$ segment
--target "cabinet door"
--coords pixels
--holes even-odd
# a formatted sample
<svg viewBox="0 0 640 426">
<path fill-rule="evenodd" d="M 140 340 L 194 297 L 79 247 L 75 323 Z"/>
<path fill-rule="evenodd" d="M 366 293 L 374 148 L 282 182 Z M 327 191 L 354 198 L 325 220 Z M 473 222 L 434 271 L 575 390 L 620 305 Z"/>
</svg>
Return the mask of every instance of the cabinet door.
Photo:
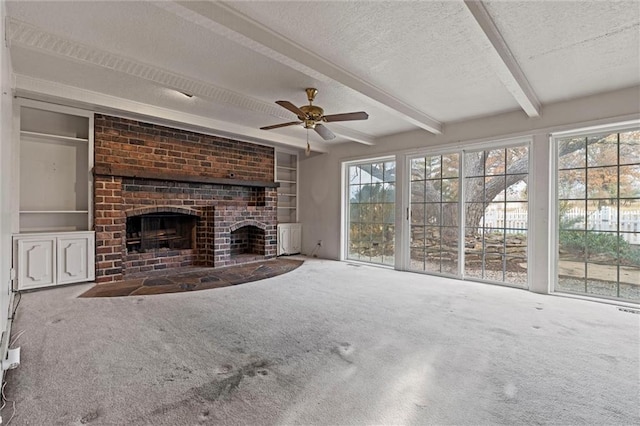
<svg viewBox="0 0 640 426">
<path fill-rule="evenodd" d="M 55 238 L 45 238 L 41 239 L 32 239 L 18 240 L 18 289 L 20 290 L 47 286 L 55 284 Z"/>
<path fill-rule="evenodd" d="M 301 224 L 295 224 L 291 226 L 291 230 L 290 239 L 291 249 L 290 253 L 292 254 L 301 252 Z"/>
<path fill-rule="evenodd" d="M 57 283 L 60 284 L 86 281 L 93 279 L 90 274 L 88 264 L 89 252 L 92 247 L 91 242 L 89 237 L 58 237 L 57 242 Z"/>
<path fill-rule="evenodd" d="M 278 225 L 278 255 L 283 255 L 291 253 L 291 227 L 288 225 Z"/>
</svg>

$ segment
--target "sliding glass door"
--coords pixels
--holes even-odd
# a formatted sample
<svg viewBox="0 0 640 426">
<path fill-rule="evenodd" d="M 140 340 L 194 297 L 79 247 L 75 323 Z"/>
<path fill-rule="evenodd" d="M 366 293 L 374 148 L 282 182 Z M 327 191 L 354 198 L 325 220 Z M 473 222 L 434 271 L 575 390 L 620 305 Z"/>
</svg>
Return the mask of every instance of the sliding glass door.
<svg viewBox="0 0 640 426">
<path fill-rule="evenodd" d="M 529 175 L 529 141 L 476 145 L 445 152 L 425 151 L 404 157 L 401 199 L 408 210 L 396 218 L 396 164 L 393 158 L 346 163 L 346 259 L 394 266 L 396 253 L 396 227 L 402 227 L 402 267 L 413 271 L 526 287 L 529 280 L 529 182 L 536 177 Z M 556 208 L 555 253 L 555 291 L 603 297 L 636 302 L 640 301 L 640 129 L 635 125 L 609 131 L 601 130 L 596 133 L 565 133 L 553 137 L 555 153 L 551 169 L 556 189 L 551 192 L 550 201 Z M 534 235 L 546 242 L 544 224 Z"/>
<path fill-rule="evenodd" d="M 347 214 L 347 259 L 393 266 L 395 262 L 395 190 L 396 182 L 395 161 L 390 160 L 347 165 L 348 187 L 348 200 L 346 204 Z"/>
<path fill-rule="evenodd" d="M 416 156 L 409 158 L 409 209 L 410 217 L 408 247 L 408 269 L 418 271 L 508 284 L 523 287 L 527 285 L 528 189 L 529 149 L 527 144 L 486 150 L 464 151 L 445 154 Z M 464 221 L 461 213 L 464 207 Z"/>
<path fill-rule="evenodd" d="M 465 200 L 465 251 L 464 274 L 466 278 L 500 282 L 516 286 L 527 286 L 528 210 L 528 179 L 529 153 L 528 146 L 511 147 L 471 152 L 465 152 L 465 174 L 464 178 Z"/>
<path fill-rule="evenodd" d="M 460 233 L 459 218 L 460 157 L 459 153 L 442 155 L 422 156 L 410 159 L 410 203 L 409 270 L 422 271 L 455 276 L 459 276 L 459 237 Z"/>
</svg>

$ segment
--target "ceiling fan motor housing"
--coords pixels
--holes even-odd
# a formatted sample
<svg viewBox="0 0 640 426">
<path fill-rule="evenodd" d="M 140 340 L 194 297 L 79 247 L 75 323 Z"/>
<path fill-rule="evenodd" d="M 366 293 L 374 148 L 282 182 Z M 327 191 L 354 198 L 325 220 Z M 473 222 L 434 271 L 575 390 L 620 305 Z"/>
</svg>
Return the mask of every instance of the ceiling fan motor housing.
<svg viewBox="0 0 640 426">
<path fill-rule="evenodd" d="M 305 113 L 306 117 L 298 116 L 300 120 L 305 122 L 310 121 L 316 122 L 321 120 L 324 115 L 324 110 L 320 107 L 312 105 L 305 105 L 298 108 Z"/>
</svg>

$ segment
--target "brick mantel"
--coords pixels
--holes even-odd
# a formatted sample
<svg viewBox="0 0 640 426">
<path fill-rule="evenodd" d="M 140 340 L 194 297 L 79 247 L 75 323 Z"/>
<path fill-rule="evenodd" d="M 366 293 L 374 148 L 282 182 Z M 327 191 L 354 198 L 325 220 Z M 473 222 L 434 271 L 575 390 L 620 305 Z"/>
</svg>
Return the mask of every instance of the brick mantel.
<svg viewBox="0 0 640 426">
<path fill-rule="evenodd" d="M 194 176 L 171 173 L 171 181 L 183 182 L 206 183 L 239 186 L 256 187 L 275 188 L 280 186 L 279 182 L 248 181 L 230 178 L 220 178 L 201 176 Z M 111 176 L 150 179 L 161 180 L 167 179 L 167 175 L 165 171 L 133 171 L 125 167 L 109 166 L 98 166 L 94 168 L 94 175 L 99 176 Z"/>
<path fill-rule="evenodd" d="M 126 119 L 96 114 L 95 122 L 95 180 L 96 280 L 100 282 L 117 281 L 130 274 L 190 265 L 218 267 L 237 262 L 231 254 L 229 232 L 241 223 L 259 224 L 258 228 L 264 231 L 264 258 L 276 257 L 277 183 L 273 181 L 274 167 L 274 152 L 273 148 L 154 125 Z M 187 250 L 163 250 L 157 253 L 128 253 L 126 241 L 126 217 L 155 212 L 184 212 L 197 217 L 196 232 L 196 248 Z"/>
</svg>

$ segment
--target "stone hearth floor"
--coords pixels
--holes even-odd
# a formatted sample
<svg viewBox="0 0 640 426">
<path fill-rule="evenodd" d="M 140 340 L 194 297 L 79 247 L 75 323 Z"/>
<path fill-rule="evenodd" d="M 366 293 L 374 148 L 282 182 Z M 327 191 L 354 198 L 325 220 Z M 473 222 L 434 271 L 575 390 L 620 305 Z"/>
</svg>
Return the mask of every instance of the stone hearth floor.
<svg viewBox="0 0 640 426">
<path fill-rule="evenodd" d="M 295 259 L 278 258 L 269 260 L 230 266 L 216 269 L 212 268 L 181 268 L 172 272 L 160 271 L 146 276 L 133 278 L 117 282 L 96 285 L 78 297 L 110 297 L 133 296 L 172 293 L 218 288 L 236 285 L 259 280 L 283 274 L 292 271 L 301 265 L 304 261 Z"/>
</svg>

